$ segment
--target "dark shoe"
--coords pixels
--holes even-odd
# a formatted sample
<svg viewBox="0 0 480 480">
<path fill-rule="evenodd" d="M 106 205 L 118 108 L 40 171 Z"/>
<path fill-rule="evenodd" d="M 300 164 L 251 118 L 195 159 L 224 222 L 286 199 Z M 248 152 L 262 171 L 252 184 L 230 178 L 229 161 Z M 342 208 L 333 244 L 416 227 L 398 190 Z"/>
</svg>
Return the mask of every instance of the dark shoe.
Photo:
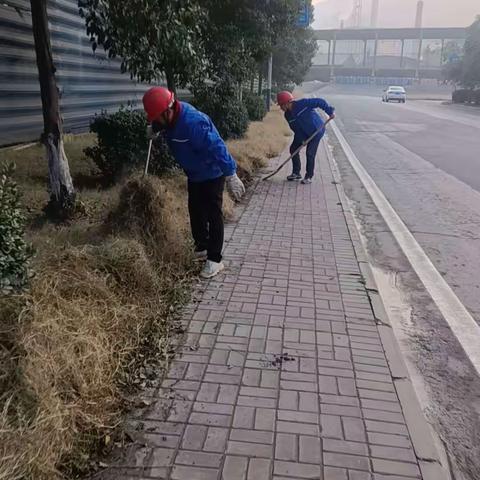
<svg viewBox="0 0 480 480">
<path fill-rule="evenodd" d="M 292 174 L 287 177 L 288 182 L 289 181 L 297 181 L 302 179 L 300 178 L 302 178 L 300 174 Z"/>
<path fill-rule="evenodd" d="M 196 260 L 200 261 L 208 259 L 207 258 L 207 250 L 195 250 L 194 255 Z"/>
</svg>

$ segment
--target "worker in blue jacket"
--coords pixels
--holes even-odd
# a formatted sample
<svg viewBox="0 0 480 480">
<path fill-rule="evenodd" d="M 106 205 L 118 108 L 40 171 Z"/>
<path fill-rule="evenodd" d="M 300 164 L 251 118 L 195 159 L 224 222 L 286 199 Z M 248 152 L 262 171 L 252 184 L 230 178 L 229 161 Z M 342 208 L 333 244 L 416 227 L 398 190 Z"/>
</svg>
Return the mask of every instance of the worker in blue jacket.
<svg viewBox="0 0 480 480">
<path fill-rule="evenodd" d="M 224 228 L 222 207 L 224 186 L 226 185 L 234 200 L 239 201 L 245 192 L 245 187 L 236 174 L 236 164 L 210 118 L 187 103 L 176 100 L 174 93 L 163 87 L 154 87 L 144 94 L 143 103 L 153 133 L 164 132 L 167 143 L 174 157 L 188 176 L 188 202 L 192 233 L 195 244 L 195 254 L 197 258 L 207 260 L 201 276 L 205 278 L 210 278 L 223 271 L 222 253 L 224 238 Z"/>
<path fill-rule="evenodd" d="M 330 118 L 334 118 L 335 109 L 324 100 L 320 98 L 315 98 L 294 100 L 293 96 L 288 90 L 277 94 L 277 102 L 285 114 L 285 118 L 294 134 L 294 139 L 290 149 L 290 153 L 294 153 L 308 139 L 317 131 L 321 128 L 324 122 L 321 117 L 314 109 L 321 108 Z M 307 159 L 306 174 L 302 182 L 304 184 L 311 184 L 315 168 L 315 160 L 319 144 L 325 132 L 324 129 L 311 140 L 307 147 L 306 154 Z M 292 174 L 287 177 L 287 180 L 294 181 L 302 179 L 300 155 L 298 154 L 292 158 L 293 169 Z"/>
</svg>

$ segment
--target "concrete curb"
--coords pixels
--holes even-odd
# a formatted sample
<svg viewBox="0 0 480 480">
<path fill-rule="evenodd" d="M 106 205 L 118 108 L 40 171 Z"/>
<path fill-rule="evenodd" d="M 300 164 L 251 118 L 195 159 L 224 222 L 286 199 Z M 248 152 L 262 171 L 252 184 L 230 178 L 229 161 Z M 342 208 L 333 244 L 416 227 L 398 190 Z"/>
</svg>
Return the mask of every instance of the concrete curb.
<svg viewBox="0 0 480 480">
<path fill-rule="evenodd" d="M 432 428 L 425 417 L 412 384 L 405 361 L 378 289 L 365 249 L 360 239 L 360 234 L 348 199 L 343 188 L 339 171 L 334 157 L 328 145 L 324 145 L 337 189 L 353 244 L 373 312 L 377 321 L 378 329 L 382 344 L 393 379 L 394 385 L 397 393 L 421 472 L 424 480 L 451 480 L 451 475 L 449 469 L 442 465 L 441 459 L 443 456 L 438 447 L 432 432 Z"/>
</svg>

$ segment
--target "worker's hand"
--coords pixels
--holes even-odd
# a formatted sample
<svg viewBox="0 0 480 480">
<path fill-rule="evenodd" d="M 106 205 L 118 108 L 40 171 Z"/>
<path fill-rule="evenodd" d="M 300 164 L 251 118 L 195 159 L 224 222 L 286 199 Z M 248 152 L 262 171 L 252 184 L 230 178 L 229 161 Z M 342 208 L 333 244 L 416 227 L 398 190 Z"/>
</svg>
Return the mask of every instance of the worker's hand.
<svg viewBox="0 0 480 480">
<path fill-rule="evenodd" d="M 335 118 L 335 113 L 333 113 L 329 116 L 329 120 L 334 120 Z"/>
<path fill-rule="evenodd" d="M 230 194 L 235 201 L 239 202 L 245 193 L 245 187 L 243 183 L 235 173 L 234 175 L 226 177 L 226 181 L 227 189 Z"/>
<path fill-rule="evenodd" d="M 147 138 L 148 140 L 152 140 L 156 137 L 157 133 L 153 131 L 152 125 L 147 125 Z"/>
<path fill-rule="evenodd" d="M 151 140 L 156 138 L 158 134 L 164 131 L 160 123 L 154 121 L 152 124 L 147 125 L 147 136 L 148 140 Z"/>
</svg>

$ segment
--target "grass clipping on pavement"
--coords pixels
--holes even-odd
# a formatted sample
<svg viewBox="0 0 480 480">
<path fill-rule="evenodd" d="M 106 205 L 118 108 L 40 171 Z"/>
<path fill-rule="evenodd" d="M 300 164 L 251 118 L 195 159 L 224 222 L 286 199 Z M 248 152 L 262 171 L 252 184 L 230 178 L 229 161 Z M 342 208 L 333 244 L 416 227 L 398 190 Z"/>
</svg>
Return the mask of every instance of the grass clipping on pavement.
<svg viewBox="0 0 480 480">
<path fill-rule="evenodd" d="M 35 275 L 28 293 L 0 298 L 0 480 L 46 480 L 79 477 L 91 467 L 90 456 L 105 447 L 129 406 L 127 399 L 139 389 L 157 385 L 159 380 L 159 366 L 166 368 L 174 352 L 174 342 L 182 328 L 177 319 L 179 308 L 188 301 L 193 269 L 192 265 L 185 178 L 178 174 L 162 178 L 133 176 L 121 186 L 108 190 L 97 189 L 90 180 L 78 191 L 86 212 L 69 226 L 33 225 L 27 234 L 38 252 L 33 265 Z M 245 139 L 229 142 L 230 149 L 239 164 L 239 173 L 248 183 L 256 170 L 282 151 L 287 142 L 288 130 L 279 111 L 275 110 L 262 122 L 252 123 Z M 33 148 L 25 151 L 0 154 L 0 160 L 14 157 L 17 163 L 17 178 L 32 219 L 38 215 L 38 208 L 47 201 L 45 185 L 46 169 L 41 148 Z M 68 139 L 66 147 L 74 180 L 87 179 L 92 167 L 82 153 L 83 146 L 93 141 L 91 135 Z M 233 215 L 233 203 L 226 194 L 225 213 L 227 218 Z"/>
</svg>

